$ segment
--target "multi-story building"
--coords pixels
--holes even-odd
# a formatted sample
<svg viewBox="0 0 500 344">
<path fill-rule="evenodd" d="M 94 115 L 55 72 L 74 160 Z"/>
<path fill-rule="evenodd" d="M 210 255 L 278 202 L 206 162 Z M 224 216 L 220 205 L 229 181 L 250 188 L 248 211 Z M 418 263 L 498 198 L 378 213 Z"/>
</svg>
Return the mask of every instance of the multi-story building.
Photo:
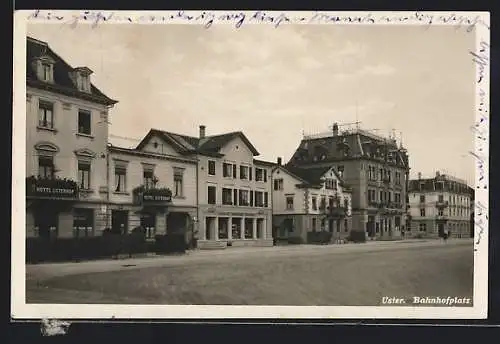
<svg viewBox="0 0 500 344">
<path fill-rule="evenodd" d="M 334 167 L 341 177 L 352 189 L 352 230 L 366 232 L 369 237 L 377 237 L 383 239 L 400 238 L 405 228 L 406 222 L 406 194 L 409 171 L 408 156 L 406 149 L 398 145 L 394 138 L 386 138 L 358 128 L 343 131 L 339 132 L 339 125 L 335 123 L 330 133 L 314 135 L 304 137 L 287 165 L 305 168 Z"/>
<path fill-rule="evenodd" d="M 173 234 L 181 234 L 185 236 L 187 246 L 192 243 L 192 235 L 197 212 L 196 199 L 197 195 L 196 184 L 197 162 L 195 158 L 168 154 L 170 152 L 151 152 L 148 145 L 141 146 L 141 149 L 130 149 L 109 145 L 108 175 L 110 182 L 110 192 L 108 212 L 109 220 L 108 227 L 115 231 L 128 232 L 139 225 L 145 229 L 147 239 L 154 239 L 156 235 Z"/>
<path fill-rule="evenodd" d="M 139 150 L 179 157 L 196 158 L 197 168 L 194 178 L 185 181 L 197 189 L 196 201 L 197 207 L 196 224 L 194 232 L 199 248 L 224 248 L 228 246 L 272 246 L 271 173 L 274 164 L 254 158 L 260 154 L 241 131 L 207 136 L 205 126 L 200 126 L 198 137 L 184 135 L 152 129 L 135 149 Z"/>
<path fill-rule="evenodd" d="M 273 171 L 273 191 L 272 200 L 274 237 L 279 240 L 286 239 L 293 239 L 297 242 L 308 242 L 307 232 L 327 231 L 332 233 L 332 241 L 344 239 L 348 236 L 351 228 L 351 206 L 352 202 L 351 191 L 333 167 L 324 166 L 309 168 L 303 168 L 291 166 L 283 166 L 279 157 L 276 166 Z"/>
<path fill-rule="evenodd" d="M 437 172 L 434 178 L 422 178 L 420 173 L 418 178 L 409 181 L 409 199 L 411 222 L 411 226 L 408 236 L 442 237 L 446 233 L 452 237 L 461 238 L 470 237 L 471 229 L 471 207 L 473 196 L 473 189 L 469 187 L 465 181 L 454 177 Z"/>
<path fill-rule="evenodd" d="M 100 210 L 106 205 L 106 192 L 107 188 L 106 171 L 109 109 L 118 102 L 106 96 L 91 83 L 92 71 L 86 67 L 73 68 L 51 49 L 47 43 L 27 37 L 26 83 L 26 217 L 27 237 L 37 236 L 48 237 L 67 237 L 93 235 L 96 229 L 106 227 L 106 214 Z"/>
</svg>

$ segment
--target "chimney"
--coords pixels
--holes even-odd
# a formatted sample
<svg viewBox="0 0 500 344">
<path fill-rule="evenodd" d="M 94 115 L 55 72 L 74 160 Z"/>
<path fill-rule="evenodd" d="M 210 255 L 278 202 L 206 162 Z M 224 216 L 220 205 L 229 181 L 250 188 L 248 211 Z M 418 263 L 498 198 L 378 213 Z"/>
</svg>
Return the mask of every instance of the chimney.
<svg viewBox="0 0 500 344">
<path fill-rule="evenodd" d="M 333 132 L 333 136 L 338 136 L 338 134 L 339 128 L 337 123 L 334 123 L 332 129 Z"/>
<path fill-rule="evenodd" d="M 279 157 L 277 159 L 277 165 L 280 166 L 282 165 L 282 159 L 283 158 Z"/>
<path fill-rule="evenodd" d="M 436 171 L 436 177 L 439 177 L 440 176 L 440 172 L 438 171 Z"/>
<path fill-rule="evenodd" d="M 206 126 L 204 125 L 200 125 L 199 128 L 199 138 L 201 139 L 205 138 L 205 132 Z"/>
<path fill-rule="evenodd" d="M 422 178 L 422 174 L 420 171 L 418 174 L 418 179 L 420 180 Z"/>
</svg>

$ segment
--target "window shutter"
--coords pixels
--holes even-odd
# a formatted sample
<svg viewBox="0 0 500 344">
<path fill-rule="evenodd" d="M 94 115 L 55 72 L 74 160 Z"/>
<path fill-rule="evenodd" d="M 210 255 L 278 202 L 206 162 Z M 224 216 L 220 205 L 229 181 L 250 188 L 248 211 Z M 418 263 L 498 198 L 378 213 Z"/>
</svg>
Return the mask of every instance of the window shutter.
<svg viewBox="0 0 500 344">
<path fill-rule="evenodd" d="M 233 190 L 234 196 L 233 205 L 238 205 L 238 190 L 236 189 Z"/>
<path fill-rule="evenodd" d="M 253 168 L 251 167 L 249 167 L 249 180 L 252 181 L 252 174 Z"/>
<path fill-rule="evenodd" d="M 254 192 L 252 189 L 250 192 L 250 202 L 249 206 L 250 206 L 252 207 L 254 203 L 253 200 L 254 196 Z"/>
<path fill-rule="evenodd" d="M 233 165 L 233 178 L 237 178 L 237 166 L 235 165 Z"/>
<path fill-rule="evenodd" d="M 264 207 L 268 207 L 268 192 L 265 192 L 264 195 Z"/>
<path fill-rule="evenodd" d="M 263 172 L 263 176 L 264 182 L 267 182 L 267 170 L 264 169 Z"/>
</svg>

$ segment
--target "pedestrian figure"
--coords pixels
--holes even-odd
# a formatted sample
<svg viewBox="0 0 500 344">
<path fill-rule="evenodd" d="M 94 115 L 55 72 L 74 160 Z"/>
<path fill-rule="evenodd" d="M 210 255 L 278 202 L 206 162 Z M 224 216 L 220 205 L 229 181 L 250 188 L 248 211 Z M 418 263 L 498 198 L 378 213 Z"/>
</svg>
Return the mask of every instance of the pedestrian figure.
<svg viewBox="0 0 500 344">
<path fill-rule="evenodd" d="M 446 243 L 446 242 L 448 238 L 448 232 L 445 232 L 443 235 L 443 239 L 445 243 Z"/>
</svg>

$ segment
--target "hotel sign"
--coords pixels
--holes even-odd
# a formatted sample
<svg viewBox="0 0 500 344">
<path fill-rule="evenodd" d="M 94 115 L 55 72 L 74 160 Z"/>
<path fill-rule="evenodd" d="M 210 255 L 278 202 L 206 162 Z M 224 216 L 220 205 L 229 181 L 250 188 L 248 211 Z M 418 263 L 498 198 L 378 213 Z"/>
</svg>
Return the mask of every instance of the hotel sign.
<svg viewBox="0 0 500 344">
<path fill-rule="evenodd" d="M 171 202 L 171 196 L 167 195 L 159 195 L 143 194 L 143 201 L 146 202 Z"/>
<path fill-rule="evenodd" d="M 27 196 L 53 197 L 56 198 L 78 198 L 79 194 L 77 184 L 74 182 L 69 180 L 51 179 L 39 179 L 31 177 L 27 178 L 26 191 Z"/>
</svg>

